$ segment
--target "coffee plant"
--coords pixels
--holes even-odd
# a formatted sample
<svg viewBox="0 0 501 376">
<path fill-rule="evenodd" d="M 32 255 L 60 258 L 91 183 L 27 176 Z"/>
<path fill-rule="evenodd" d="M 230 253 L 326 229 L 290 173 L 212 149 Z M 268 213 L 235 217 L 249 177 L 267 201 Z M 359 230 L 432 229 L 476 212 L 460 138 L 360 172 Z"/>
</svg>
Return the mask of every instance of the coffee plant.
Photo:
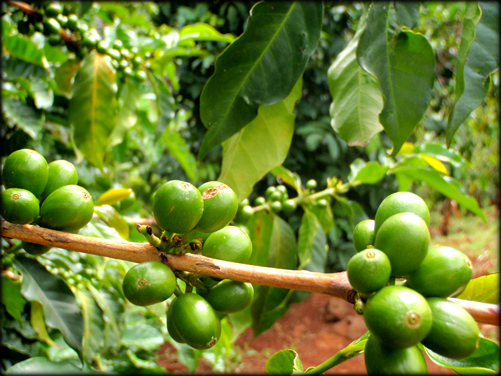
<svg viewBox="0 0 501 376">
<path fill-rule="evenodd" d="M 320 374 L 361 353 L 368 373 L 427 373 L 426 357 L 461 374 L 499 372 L 499 344 L 481 335 L 478 323 L 498 324 L 498 273 L 472 279 L 472 261 L 457 249 L 432 243 L 429 218 L 439 195 L 455 201 L 463 211 L 487 220 L 479 202 L 462 179 L 472 168 L 455 142 L 465 127 L 478 131 L 472 123 L 482 109 L 490 131 L 498 120 L 499 5 L 491 2 L 451 3 L 450 12 L 434 3 L 400 2 L 346 3 L 329 2 L 187 3 L 153 2 L 23 2 L 2 2 L 2 371 L 8 375 L 21 372 L 66 373 L 166 373 L 154 355 L 165 341 L 175 347 L 178 360 L 194 373 L 202 357 L 218 372 L 232 372 L 240 357 L 234 341 L 250 326 L 256 336 L 268 330 L 293 304 L 304 300 L 309 292 L 328 294 L 348 301 L 364 319 L 368 332 L 320 365 L 303 369 L 299 354 L 288 348 L 271 355 L 263 371 L 269 374 Z"/>
</svg>

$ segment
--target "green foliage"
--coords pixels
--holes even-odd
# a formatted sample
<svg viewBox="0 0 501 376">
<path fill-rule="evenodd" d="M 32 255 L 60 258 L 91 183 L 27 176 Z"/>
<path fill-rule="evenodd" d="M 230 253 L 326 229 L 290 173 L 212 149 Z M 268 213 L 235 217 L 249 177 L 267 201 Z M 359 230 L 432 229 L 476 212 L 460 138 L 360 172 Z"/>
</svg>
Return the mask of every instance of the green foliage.
<svg viewBox="0 0 501 376">
<path fill-rule="evenodd" d="M 94 217 L 79 234 L 117 240 L 144 242 L 132 218 L 152 218 L 152 194 L 168 180 L 188 181 L 197 186 L 206 181 L 219 180 L 229 185 L 241 200 L 265 197 L 244 220 L 255 249 L 248 264 L 322 272 L 344 270 L 354 250 L 351 233 L 359 221 L 373 217 L 382 198 L 396 191 L 422 191 L 429 202 L 447 197 L 486 221 L 481 207 L 498 199 L 498 69 L 497 4 L 485 3 L 413 3 L 261 2 L 188 3 L 60 2 L 63 18 L 44 1 L 30 4 L 37 14 L 27 15 L 14 4 L 2 4 L 3 76 L 2 157 L 22 148 L 34 149 L 51 161 L 65 158 L 75 164 L 81 185 L 95 198 Z M 120 285 L 130 263 L 55 249 L 36 258 L 26 255 L 16 240 L 1 251 L 14 259 L 10 277 L 3 275 L 2 350 L 9 352 L 1 367 L 11 373 L 30 370 L 138 373 L 163 373 L 153 355 L 166 340 L 176 347 L 179 360 L 194 373 L 201 357 L 209 359 L 215 370 L 227 372 L 236 354 L 233 342 L 250 325 L 256 335 L 265 331 L 300 297 L 289 290 L 257 285 L 251 307 L 222 319 L 222 336 L 216 346 L 203 352 L 173 341 L 166 331 L 166 304 L 133 308 L 124 298 Z M 454 364 L 428 352 L 433 361 L 462 372 L 497 369 L 492 357 L 499 350 L 484 338 L 477 356 Z M 268 361 L 265 372 L 282 374 L 303 370 L 297 354 L 286 349 Z M 473 280 L 463 294 L 471 299 L 490 301 L 495 294 L 493 276 L 487 281 Z M 363 351 L 367 335 L 340 352 L 314 372 L 322 372 Z M 277 182 L 286 190 L 272 197 L 264 193 Z"/>
</svg>

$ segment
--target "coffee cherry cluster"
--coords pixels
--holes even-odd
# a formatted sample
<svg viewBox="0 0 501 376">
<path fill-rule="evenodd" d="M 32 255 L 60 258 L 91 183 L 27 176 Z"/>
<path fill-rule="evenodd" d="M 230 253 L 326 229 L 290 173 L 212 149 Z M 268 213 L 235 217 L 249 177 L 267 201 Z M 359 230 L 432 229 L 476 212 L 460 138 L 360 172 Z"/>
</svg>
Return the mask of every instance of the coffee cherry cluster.
<svg viewBox="0 0 501 376">
<path fill-rule="evenodd" d="M 131 77 L 143 82 L 148 77 L 143 69 L 148 66 L 147 60 L 152 57 L 150 53 L 140 55 L 137 47 L 126 48 L 120 39 L 110 40 L 102 39 L 96 29 L 89 29 L 88 25 L 80 20 L 77 15 L 73 13 L 70 7 L 57 2 L 49 2 L 40 4 L 34 4 L 36 10 L 34 14 L 25 16 L 17 22 L 18 32 L 30 36 L 39 31 L 47 38 L 47 42 L 52 46 L 64 46 L 79 58 L 83 58 L 85 54 L 94 49 L 100 53 L 110 57 L 112 66 L 124 77 Z"/>
<path fill-rule="evenodd" d="M 430 214 L 426 203 L 418 196 L 409 192 L 398 192 L 387 197 L 379 206 L 374 220 L 361 221 L 353 230 L 353 240 L 357 253 L 350 260 L 347 266 L 347 274 L 351 285 L 359 293 L 354 307 L 363 317 L 370 334 L 365 350 L 365 364 L 368 373 L 427 373 L 426 360 L 417 346 L 420 343 L 436 353 L 449 358 L 462 359 L 472 354 L 478 346 L 480 335 L 477 323 L 467 311 L 446 298 L 460 293 L 472 278 L 472 265 L 468 257 L 458 250 L 444 246 L 430 246 L 429 222 Z"/>
<path fill-rule="evenodd" d="M 5 160 L 2 172 L 3 182 L 5 189 L 2 193 L 2 217 L 9 222 L 16 224 L 36 224 L 42 227 L 68 232 L 76 233 L 90 221 L 93 215 L 94 207 L 93 199 L 87 190 L 78 185 L 78 174 L 73 164 L 65 160 L 55 160 L 48 164 L 44 157 L 33 149 L 21 149 L 10 154 Z M 23 242 L 23 246 L 26 252 L 35 255 L 46 253 L 51 247 L 27 242 Z"/>
<path fill-rule="evenodd" d="M 169 306 L 167 314 L 167 326 L 169 333 L 174 340 L 197 349 L 208 349 L 216 344 L 222 334 L 220 321 L 226 314 L 241 311 L 251 303 L 254 295 L 252 284 L 224 279 L 211 278 L 180 271 L 173 272 L 167 265 L 157 260 L 134 265 L 126 274 L 123 281 L 123 291 L 126 298 L 135 305 L 144 306 L 165 301 L 175 294 Z M 153 213 L 158 226 L 163 232 L 160 238 L 156 238 L 146 226 L 139 228 L 149 241 L 160 250 L 169 253 L 201 252 L 204 256 L 232 262 L 247 263 L 252 253 L 252 243 L 248 234 L 239 227 L 230 225 L 239 208 L 237 196 L 229 186 L 217 181 L 208 182 L 197 188 L 188 182 L 174 180 L 164 183 L 153 195 Z M 183 292 L 178 285 L 178 278 L 187 284 Z"/>
</svg>

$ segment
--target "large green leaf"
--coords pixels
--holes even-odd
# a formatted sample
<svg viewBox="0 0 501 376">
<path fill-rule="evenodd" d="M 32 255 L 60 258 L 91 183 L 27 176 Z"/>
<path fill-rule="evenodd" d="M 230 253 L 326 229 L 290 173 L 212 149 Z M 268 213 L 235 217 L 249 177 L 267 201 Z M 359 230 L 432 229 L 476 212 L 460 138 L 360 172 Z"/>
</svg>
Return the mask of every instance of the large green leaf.
<svg viewBox="0 0 501 376">
<path fill-rule="evenodd" d="M 67 344 L 82 356 L 82 342 L 84 331 L 84 326 L 82 313 L 76 302 L 73 294 L 61 277 L 51 274 L 39 263 L 33 259 L 18 255 L 14 260 L 14 265 L 23 274 L 23 283 L 21 292 L 26 300 L 31 301 L 37 301 L 43 305 L 46 326 L 60 330 Z"/>
<path fill-rule="evenodd" d="M 365 11 L 360 21 L 355 35 L 342 52 L 338 54 L 328 71 L 328 78 L 329 90 L 333 100 L 330 107 L 331 125 L 341 138 L 351 146 L 366 146 L 372 137 L 383 130 L 379 120 L 379 114 L 383 108 L 383 98 L 376 79 L 358 64 L 356 53 L 360 38 L 365 29 L 367 17 L 367 9 L 370 3 L 365 3 Z"/>
<path fill-rule="evenodd" d="M 241 200 L 249 196 L 255 183 L 262 179 L 269 171 L 283 163 L 289 150 L 293 136 L 295 115 L 293 113 L 295 102 L 300 99 L 303 80 L 299 80 L 290 94 L 281 102 L 268 106 L 261 106 L 258 111 L 258 116 L 237 133 L 223 143 L 223 157 L 221 171 L 218 180 L 230 186 Z"/>
<path fill-rule="evenodd" d="M 410 135 L 426 111 L 432 93 L 435 76 L 435 60 L 433 48 L 424 36 L 405 29 L 395 30 L 393 9 L 388 2 L 381 3 L 373 2 L 369 11 L 367 25 L 363 34 L 360 39 L 357 54 L 359 64 L 368 72 L 376 77 L 384 97 L 384 107 L 379 117 L 381 123 L 393 144 L 393 156 L 397 154 L 403 144 Z"/>
<path fill-rule="evenodd" d="M 470 280 L 464 291 L 456 298 L 461 299 L 495 304 L 499 304 L 499 273 L 495 273 L 489 275 L 483 276 Z"/>
<path fill-rule="evenodd" d="M 451 177 L 443 176 L 435 170 L 418 166 L 410 166 L 402 165 L 391 169 L 389 173 L 398 175 L 403 174 L 409 179 L 422 181 L 439 192 L 455 201 L 480 217 L 485 222 L 487 222 L 485 215 L 479 206 L 476 199 L 465 194 L 457 181 Z"/>
<path fill-rule="evenodd" d="M 296 269 L 298 264 L 298 259 L 295 235 L 288 223 L 276 215 L 260 212 L 253 216 L 246 225 L 249 229 L 253 247 L 253 252 L 248 264 L 263 266 L 285 269 Z M 284 314 L 287 310 L 289 305 L 287 301 L 290 290 L 286 289 L 260 285 L 254 285 L 255 297 L 251 307 L 253 322 L 252 326 L 255 337 L 270 328 L 274 322 Z"/>
<path fill-rule="evenodd" d="M 268 375 L 290 375 L 294 373 L 300 373 L 303 371 L 303 367 L 298 355 L 297 352 L 291 349 L 286 349 L 278 351 L 274 354 L 266 361 L 265 368 L 265 373 Z"/>
<path fill-rule="evenodd" d="M 437 364 L 443 367 L 449 368 L 462 375 L 498 374 L 499 370 L 499 346 L 496 342 L 480 336 L 479 346 L 471 355 L 463 359 L 453 359 L 442 356 L 430 350 L 423 346 L 423 348 L 430 359 Z"/>
<path fill-rule="evenodd" d="M 486 95 L 490 82 L 489 75 L 499 68 L 499 4 L 495 2 L 467 2 L 463 24 L 463 29 L 458 56 L 458 64 L 456 72 L 456 102 L 448 119 L 446 136 L 448 147 L 452 142 L 453 136 L 459 127 L 473 110 L 479 106 Z"/>
<path fill-rule="evenodd" d="M 2 274 L 1 279 L 2 283 L 1 284 L 1 301 L 4 306 L 9 314 L 18 322 L 22 325 L 23 321 L 22 314 L 24 308 L 26 304 L 26 300 L 24 298 L 21 293 L 21 288 L 22 284 L 21 281 L 16 281 L 10 278 L 9 276 Z"/>
<path fill-rule="evenodd" d="M 74 79 L 68 113 L 72 134 L 72 138 L 79 157 L 84 157 L 88 162 L 102 170 L 103 162 L 109 143 L 109 137 L 117 121 L 117 105 L 116 94 L 117 88 L 115 74 L 108 57 L 94 51 L 85 57 Z"/>
<path fill-rule="evenodd" d="M 198 159 L 203 158 L 212 148 L 236 133 L 256 117 L 260 106 L 274 104 L 283 100 L 291 91 L 303 73 L 308 59 L 318 44 L 322 24 L 323 6 L 322 2 L 259 2 L 252 8 L 245 32 L 229 46 L 216 60 L 215 71 L 203 89 L 200 101 L 200 114 L 203 124 L 209 129 L 204 137 Z"/>
</svg>

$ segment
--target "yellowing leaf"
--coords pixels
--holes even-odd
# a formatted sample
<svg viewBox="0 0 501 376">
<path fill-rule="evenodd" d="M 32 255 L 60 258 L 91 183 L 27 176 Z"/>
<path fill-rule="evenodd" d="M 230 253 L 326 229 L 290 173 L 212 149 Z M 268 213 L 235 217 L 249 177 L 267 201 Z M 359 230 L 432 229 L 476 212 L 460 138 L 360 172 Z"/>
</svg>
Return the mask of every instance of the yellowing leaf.
<svg viewBox="0 0 501 376">
<path fill-rule="evenodd" d="M 421 154 L 421 158 L 427 162 L 430 166 L 441 173 L 446 174 L 444 175 L 449 175 L 449 172 L 447 168 L 443 162 L 434 157 L 425 154 Z"/>
</svg>

